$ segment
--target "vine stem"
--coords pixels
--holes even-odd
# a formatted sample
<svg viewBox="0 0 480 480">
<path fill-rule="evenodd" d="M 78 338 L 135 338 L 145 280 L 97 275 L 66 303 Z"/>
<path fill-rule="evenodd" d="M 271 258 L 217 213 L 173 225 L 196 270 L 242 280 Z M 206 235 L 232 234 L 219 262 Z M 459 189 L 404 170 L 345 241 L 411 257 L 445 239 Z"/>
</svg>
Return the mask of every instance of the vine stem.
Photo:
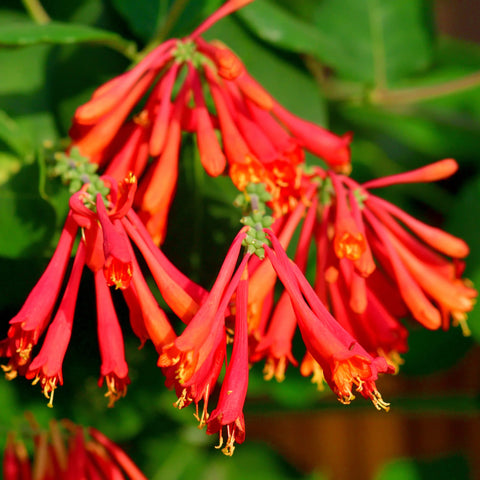
<svg viewBox="0 0 480 480">
<path fill-rule="evenodd" d="M 330 78 L 326 73 L 325 67 L 315 58 L 306 54 L 303 58 L 306 66 L 321 88 L 327 99 L 335 101 L 346 101 L 363 102 L 366 100 L 373 105 L 386 106 L 406 105 L 453 94 L 477 87 L 480 87 L 480 71 L 473 72 L 462 77 L 432 85 L 408 88 L 390 89 L 387 87 L 378 86 L 374 88 L 369 92 L 366 87 L 358 83 L 347 82 Z"/>
<path fill-rule="evenodd" d="M 159 28 L 154 36 L 145 47 L 142 51 L 137 54 L 137 59 L 141 59 L 151 51 L 159 44 L 164 41 L 168 34 L 171 30 L 186 7 L 190 0 L 176 0 L 171 7 L 165 20 Z"/>
<path fill-rule="evenodd" d="M 386 105 L 386 106 L 395 105 L 402 105 L 444 96 L 448 95 L 480 86 L 480 71 L 478 71 L 460 78 L 429 86 L 393 90 L 385 89 L 377 89 L 372 91 L 370 95 L 370 99 L 373 104 Z"/>
<path fill-rule="evenodd" d="M 22 0 L 23 5 L 32 19 L 38 24 L 43 25 L 48 23 L 52 20 L 38 0 Z"/>
</svg>

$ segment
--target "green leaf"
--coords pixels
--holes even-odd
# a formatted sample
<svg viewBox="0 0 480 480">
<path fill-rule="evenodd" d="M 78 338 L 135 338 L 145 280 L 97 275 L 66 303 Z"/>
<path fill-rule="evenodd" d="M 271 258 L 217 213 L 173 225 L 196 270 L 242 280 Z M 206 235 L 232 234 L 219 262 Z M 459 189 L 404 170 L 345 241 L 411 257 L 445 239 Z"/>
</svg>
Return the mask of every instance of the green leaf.
<svg viewBox="0 0 480 480">
<path fill-rule="evenodd" d="M 299 18 L 294 16 L 290 12 L 268 0 L 263 0 L 260 2 L 255 2 L 243 9 L 237 12 L 238 17 L 244 22 L 246 26 L 260 38 L 265 41 L 275 46 L 297 53 L 309 53 L 316 56 L 321 51 L 326 62 L 333 61 L 335 56 L 340 53 L 336 41 L 318 29 Z"/>
<path fill-rule="evenodd" d="M 426 3 L 422 0 L 413 0 L 406 2 L 399 2 L 395 0 L 335 0 L 311 1 L 309 9 L 311 24 L 268 0 L 255 3 L 237 13 L 259 37 L 276 46 L 297 52 L 312 54 L 328 66 L 334 68 L 339 75 L 350 79 L 381 85 L 425 69 L 432 62 L 432 53 L 431 16 L 426 15 Z M 302 12 L 307 10 L 303 4 Z"/>
<path fill-rule="evenodd" d="M 46 66 L 52 46 L 38 45 L 22 49 L 0 49 L 0 70 L 1 74 L 0 89 L 1 108 L 9 117 L 3 117 L 2 140 L 27 163 L 32 161 L 31 151 L 42 145 L 44 141 L 55 141 L 58 136 L 53 116 L 50 111 Z M 0 10 L 0 32 L 11 24 L 19 21 L 19 15 L 11 12 Z M 12 126 L 9 118 L 15 122 L 17 126 Z M 7 142 L 5 135 L 10 138 Z"/>
<path fill-rule="evenodd" d="M 420 328 L 410 331 L 409 340 L 409 351 L 403 356 L 405 363 L 400 368 L 401 374 L 414 375 L 426 375 L 445 370 L 452 367 L 460 361 L 471 348 L 473 344 L 471 339 L 463 336 L 460 327 L 453 327 L 447 332 L 440 330 L 432 331 Z M 435 359 L 431 362 L 427 359 Z"/>
<path fill-rule="evenodd" d="M 90 26 L 77 24 L 56 22 L 51 22 L 45 25 L 41 25 L 24 22 L 3 26 L 0 30 L 0 46 L 15 47 L 20 47 L 43 44 L 66 44 L 91 43 L 105 45 L 120 51 L 130 57 L 134 55 L 136 48 L 134 44 L 125 40 L 118 34 Z"/>
<path fill-rule="evenodd" d="M 399 1 L 394 0 L 325 0 L 319 3 L 312 13 L 313 21 L 322 32 L 336 42 L 342 53 L 328 64 L 333 67 L 343 76 L 353 79 L 381 85 L 425 69 L 431 64 L 433 54 L 431 29 L 432 16 L 427 14 L 426 2 L 422 0 Z M 324 53 L 319 49 L 319 55 L 321 59 Z"/>
<path fill-rule="evenodd" d="M 27 157 L 32 155 L 33 149 L 31 142 L 31 140 L 24 130 L 11 118 L 2 110 L 0 110 L 0 139 L 14 152 L 23 157 Z M 26 159 L 32 161 L 33 157 Z"/>
<path fill-rule="evenodd" d="M 137 0 L 133 2 L 130 0 L 111 0 L 114 7 L 127 23 L 135 35 L 146 42 L 154 35 L 157 27 L 157 19 L 166 13 L 161 10 L 166 10 L 166 2 L 160 2 L 148 0 Z"/>
<path fill-rule="evenodd" d="M 38 256 L 48 244 L 55 229 L 55 214 L 53 208 L 43 199 L 39 196 L 37 187 L 38 181 L 38 174 L 36 165 L 32 164 L 24 167 L 17 175 L 11 177 L 7 182 L 0 186 L 0 237 L 0 256 L 11 258 L 18 258 L 28 256 Z"/>
<path fill-rule="evenodd" d="M 18 157 L 7 152 L 0 151 L 0 186 L 6 183 L 12 175 L 16 174 L 20 170 L 22 162 Z"/>
<path fill-rule="evenodd" d="M 188 34 L 223 3 L 221 0 L 193 0 L 180 2 L 171 1 L 153 2 L 150 0 L 137 0 L 133 2 L 130 0 L 112 0 L 113 6 L 124 19 L 134 34 L 146 43 L 161 31 L 165 40 L 168 37 L 182 37 Z M 176 11 L 176 5 L 182 3 L 179 7 L 184 9 Z"/>
<path fill-rule="evenodd" d="M 426 479 L 447 480 L 453 479 L 458 480 L 466 480 L 470 478 L 470 470 L 466 457 L 459 455 L 453 455 L 426 461 L 413 459 L 396 459 L 387 463 L 375 477 L 375 480 L 422 480 Z"/>
</svg>

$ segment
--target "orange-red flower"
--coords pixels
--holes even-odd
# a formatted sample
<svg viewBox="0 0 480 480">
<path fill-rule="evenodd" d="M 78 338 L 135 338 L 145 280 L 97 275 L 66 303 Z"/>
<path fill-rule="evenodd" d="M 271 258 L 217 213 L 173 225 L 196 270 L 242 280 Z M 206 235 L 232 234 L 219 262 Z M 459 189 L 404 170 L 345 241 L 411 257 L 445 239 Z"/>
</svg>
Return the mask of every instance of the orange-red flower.
<svg viewBox="0 0 480 480">
<path fill-rule="evenodd" d="M 207 42 L 200 36 L 217 20 L 252 1 L 229 0 L 190 35 L 182 39 L 171 39 L 158 46 L 129 71 L 99 87 L 88 102 L 77 109 L 70 132 L 73 147 L 99 165 L 106 174 L 120 180 L 132 171 L 141 181 L 134 206 L 156 243 L 161 244 L 165 237 L 169 209 L 175 193 L 182 136 L 185 131 L 195 133 L 201 163 L 210 176 L 228 174 L 239 190 L 243 191 L 248 183 L 264 183 L 272 196 L 269 205 L 277 216 L 290 212 L 305 193 L 301 168 L 304 163 L 304 148 L 319 156 L 334 170 L 345 172 L 350 170 L 350 135 L 339 136 L 313 123 L 302 120 L 286 110 L 251 76 L 239 58 L 221 42 Z M 141 110 L 137 107 L 146 96 Z"/>
<path fill-rule="evenodd" d="M 64 479 L 79 479 L 89 480 L 125 478 L 131 480 L 146 480 L 145 476 L 126 453 L 115 443 L 99 431 L 91 427 L 88 430 L 88 435 L 83 426 L 73 424 L 70 420 L 51 421 L 49 430 L 42 430 L 32 417 L 30 418 L 34 448 L 31 460 L 23 440 L 26 434 L 13 432 L 9 433 L 3 459 L 3 480 L 27 480 L 33 478 L 37 480 Z"/>
<path fill-rule="evenodd" d="M 70 198 L 70 211 L 57 248 L 45 272 L 30 294 L 21 310 L 11 321 L 7 337 L 0 345 L 0 354 L 10 360 L 4 368 L 7 378 L 14 378 L 18 373 L 40 384 L 51 407 L 55 388 L 63 383 L 62 366 L 71 336 L 76 302 L 82 271 L 85 265 L 94 272 L 97 307 L 97 325 L 101 362 L 99 385 L 106 383 L 110 406 L 125 393 L 129 380 L 122 333 L 117 318 L 109 287 L 113 285 L 122 291 L 129 307 L 132 328 L 143 343 L 150 338 L 158 352 L 175 339 L 175 333 L 166 315 L 160 307 L 149 289 L 138 264 L 131 244 L 132 240 L 144 256 L 167 303 L 186 322 L 195 314 L 206 292 L 178 271 L 155 246 L 144 226 L 132 209 L 135 179 L 130 177 L 120 184 L 108 177 L 102 177 L 109 190 L 107 205 L 99 193 L 94 200 L 88 191 L 88 184 Z M 62 299 L 51 320 L 66 272 L 78 228 L 82 229 L 82 236 Z M 46 332 L 41 348 L 37 353 L 35 348 L 44 332 Z"/>
</svg>

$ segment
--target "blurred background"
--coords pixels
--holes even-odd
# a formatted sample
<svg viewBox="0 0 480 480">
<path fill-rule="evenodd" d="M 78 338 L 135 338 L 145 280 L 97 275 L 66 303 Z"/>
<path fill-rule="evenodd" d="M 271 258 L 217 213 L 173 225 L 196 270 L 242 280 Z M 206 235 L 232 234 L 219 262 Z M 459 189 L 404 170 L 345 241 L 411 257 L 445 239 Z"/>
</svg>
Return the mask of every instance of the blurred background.
<svg viewBox="0 0 480 480">
<path fill-rule="evenodd" d="M 176 395 L 165 389 L 151 344 L 140 350 L 132 332 L 125 337 L 132 384 L 126 397 L 109 410 L 97 383 L 99 361 L 95 327 L 93 279 L 84 272 L 72 341 L 64 366 L 65 385 L 56 391 L 54 409 L 48 409 L 39 389 L 22 378 L 0 382 L 0 448 L 8 430 L 24 428 L 23 411 L 33 411 L 41 424 L 55 417 L 95 426 L 123 446 L 151 480 L 207 479 L 262 479 L 375 480 L 480 479 L 480 313 L 478 308 L 468 317 L 472 336 L 464 337 L 458 327 L 446 332 L 427 332 L 408 322 L 411 346 L 398 375 L 380 379 L 377 386 L 391 406 L 390 413 L 378 412 L 362 397 L 345 407 L 328 392 L 321 392 L 291 367 L 284 383 L 264 382 L 260 364 L 252 368 L 246 407 L 246 440 L 229 459 L 213 448 L 217 440 L 197 429 L 192 409 L 179 411 L 172 407 Z M 480 2 L 469 0 L 259 0 L 214 26 L 205 37 L 221 39 L 240 56 L 251 73 L 287 108 L 340 134 L 353 130 L 353 177 L 359 181 L 412 169 L 442 158 L 456 157 L 461 168 L 453 178 L 435 185 L 394 186 L 381 194 L 412 214 L 467 240 L 472 251 L 466 266 L 467 277 L 480 286 L 480 29 Z M 67 210 L 68 189 L 45 174 L 45 145 L 64 146 L 73 112 L 97 86 L 130 67 L 132 54 L 155 41 L 184 36 L 223 3 L 219 0 L 44 0 L 43 6 L 53 20 L 69 26 L 71 32 L 39 35 L 29 28 L 39 19 L 26 8 L 37 2 L 2 0 L 0 7 L 0 334 L 4 337 L 12 318 L 41 274 L 54 248 Z M 239 213 L 232 205 L 237 192 L 227 179 L 212 179 L 197 170 L 193 139 L 184 137 L 180 182 L 163 251 L 186 273 L 206 287 L 210 286 L 225 252 L 238 227 Z M 128 332 L 126 309 L 118 298 L 125 328 Z"/>
</svg>

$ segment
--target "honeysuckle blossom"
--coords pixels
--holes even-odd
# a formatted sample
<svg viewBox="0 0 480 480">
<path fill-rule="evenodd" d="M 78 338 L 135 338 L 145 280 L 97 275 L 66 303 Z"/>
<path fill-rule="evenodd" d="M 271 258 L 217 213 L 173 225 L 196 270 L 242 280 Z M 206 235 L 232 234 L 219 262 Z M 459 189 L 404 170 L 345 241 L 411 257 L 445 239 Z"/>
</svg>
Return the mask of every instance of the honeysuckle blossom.
<svg viewBox="0 0 480 480">
<path fill-rule="evenodd" d="M 403 304 L 417 321 L 428 329 L 448 328 L 451 318 L 454 323 L 462 323 L 473 306 L 477 293 L 468 282 L 459 278 L 458 262 L 469 254 L 469 249 L 464 241 L 439 229 L 426 225 L 390 203 L 371 193 L 370 189 L 401 183 L 427 182 L 446 178 L 455 172 L 457 165 L 454 160 L 447 159 L 410 172 L 360 184 L 349 178 L 329 172 L 326 177 L 332 180 L 336 208 L 323 216 L 323 221 L 329 223 L 334 222 L 335 232 L 333 243 L 337 264 L 332 266 L 349 286 L 350 294 L 349 306 L 354 313 L 363 314 L 369 303 L 368 298 L 376 297 L 375 303 L 384 305 L 387 312 L 395 313 L 392 303 Z M 375 270 L 377 274 L 376 278 L 370 274 Z M 318 277 L 318 283 L 326 282 Z"/>
<path fill-rule="evenodd" d="M 165 238 L 169 208 L 175 193 L 178 171 L 178 161 L 183 131 L 195 134 L 201 163 L 209 176 L 228 174 L 241 192 L 250 183 L 264 183 L 272 197 L 269 204 L 277 217 L 292 210 L 303 194 L 301 167 L 304 163 L 304 148 L 317 155 L 336 171 L 350 171 L 350 133 L 341 137 L 319 126 L 301 119 L 285 109 L 251 76 L 239 58 L 227 47 L 219 42 L 207 42 L 201 36 L 214 22 L 253 1 L 229 0 L 191 34 L 184 38 L 168 40 L 154 49 L 129 71 L 111 80 L 97 89 L 90 100 L 76 110 L 70 132 L 73 147 L 79 148 L 80 153 L 99 165 L 104 173 L 120 180 L 132 171 L 141 181 L 136 197 L 135 207 L 156 243 L 161 244 Z M 141 110 L 136 107 L 147 97 Z"/>
<path fill-rule="evenodd" d="M 193 316 L 206 292 L 178 271 L 155 246 L 144 226 L 131 208 L 136 185 L 135 178 L 131 176 L 119 184 L 109 177 L 101 177 L 108 187 L 107 204 L 99 192 L 93 200 L 87 184 L 70 198 L 70 210 L 56 250 L 44 273 L 30 294 L 21 310 L 10 322 L 7 338 L 0 343 L 0 354 L 10 360 L 3 368 L 9 379 L 21 374 L 39 384 L 51 407 L 56 386 L 63 384 L 62 366 L 71 337 L 78 291 L 83 269 L 86 265 L 94 274 L 97 309 L 97 329 L 101 361 L 99 385 L 106 382 L 109 407 L 119 398 L 125 395 L 129 383 L 127 363 L 125 359 L 123 336 L 110 291 L 111 285 L 121 290 L 130 309 L 130 320 L 133 331 L 143 343 L 150 338 L 158 352 L 175 338 L 175 333 L 166 315 L 160 307 L 149 289 L 136 259 L 131 242 L 138 247 L 150 268 L 161 293 L 176 314 L 186 322 Z M 74 242 L 80 228 L 82 234 L 59 306 L 55 309 L 55 305 L 60 296 Z M 36 347 L 45 332 L 43 343 L 37 352 Z"/>
<path fill-rule="evenodd" d="M 477 293 L 468 280 L 462 279 L 461 261 L 470 252 L 464 241 L 414 218 L 392 204 L 371 193 L 371 189 L 401 183 L 435 181 L 452 175 L 458 166 L 455 161 L 449 159 L 406 173 L 382 178 L 361 184 L 346 176 L 317 168 L 312 181 L 320 180 L 316 191 L 319 201 L 307 194 L 303 207 L 307 212 L 297 246 L 295 260 L 299 269 L 303 272 L 312 241 L 316 246 L 316 275 L 313 283 L 316 294 L 332 313 L 339 324 L 363 346 L 370 355 L 382 354 L 394 365 L 398 364 L 398 354 L 407 351 L 407 331 L 401 320 L 409 315 L 429 329 L 448 328 L 451 322 L 458 324 L 468 333 L 465 321 L 467 313 L 473 308 Z M 259 339 L 250 360 L 266 359 L 265 377 L 283 380 L 287 363 L 297 364 L 289 349 L 296 325 L 290 304 L 284 294 L 273 309 L 263 301 L 273 294 L 275 276 L 263 266 L 251 275 L 251 285 L 258 273 L 258 289 L 254 290 L 251 307 L 253 333 Z M 293 218 L 293 211 L 276 231 L 284 249 L 289 244 L 291 236 L 290 230 L 301 223 L 301 216 Z M 304 371 L 313 371 L 305 366 Z"/>
<path fill-rule="evenodd" d="M 103 478 L 125 478 L 131 480 L 146 480 L 145 476 L 126 453 L 116 444 L 102 433 L 92 427 L 88 428 L 88 433 L 83 427 L 68 420 L 52 421 L 48 430 L 41 429 L 33 418 L 29 418 L 32 424 L 34 449 L 31 460 L 24 441 L 29 434 L 10 432 L 8 436 L 3 459 L 3 480 L 26 480 L 32 478 L 36 480 L 59 479 L 74 479 L 97 480 Z"/>
<path fill-rule="evenodd" d="M 300 330 L 306 349 L 325 379 L 341 402 L 348 403 L 353 399 L 355 390 L 371 400 L 378 409 L 389 409 L 377 391 L 376 382 L 380 373 L 393 373 L 393 368 L 381 355 L 370 353 L 330 314 L 304 276 L 308 255 L 304 252 L 310 241 L 315 222 L 316 208 L 311 208 L 305 220 L 296 257 L 297 264 L 289 260 L 282 244 L 274 232 L 275 224 L 270 228 L 273 219 L 265 214 L 265 202 L 269 200 L 255 187 L 249 186 L 247 196 L 252 205 L 252 213 L 241 220 L 245 225 L 234 239 L 212 288 L 183 332 L 170 344 L 164 345 L 157 364 L 165 371 L 167 386 L 174 388 L 178 398 L 176 406 L 181 409 L 194 402 L 200 427 L 206 426 L 209 434 L 218 433 L 220 438 L 219 446 L 225 454 L 232 455 L 236 444 L 245 440 L 245 427 L 243 408 L 247 392 L 249 363 L 267 358 L 267 376 L 283 379 L 287 363 L 297 364 L 291 352 L 292 338 L 297 326 Z M 253 278 L 263 268 L 262 279 L 279 279 L 285 289 L 270 321 L 264 324 L 251 315 L 251 299 L 256 293 Z M 212 409 L 211 401 L 214 388 L 219 390 L 217 405 Z M 225 369 L 223 380 L 217 385 L 223 365 Z M 312 206 L 316 207 L 317 199 L 312 197 Z M 283 224 L 284 232 L 293 228 Z M 299 211 L 291 214 L 302 218 Z M 247 249 L 241 254 L 242 244 Z M 227 346 L 233 342 L 233 349 Z M 284 235 L 283 241 L 290 240 Z M 268 311 L 273 307 L 269 302 Z"/>
</svg>

